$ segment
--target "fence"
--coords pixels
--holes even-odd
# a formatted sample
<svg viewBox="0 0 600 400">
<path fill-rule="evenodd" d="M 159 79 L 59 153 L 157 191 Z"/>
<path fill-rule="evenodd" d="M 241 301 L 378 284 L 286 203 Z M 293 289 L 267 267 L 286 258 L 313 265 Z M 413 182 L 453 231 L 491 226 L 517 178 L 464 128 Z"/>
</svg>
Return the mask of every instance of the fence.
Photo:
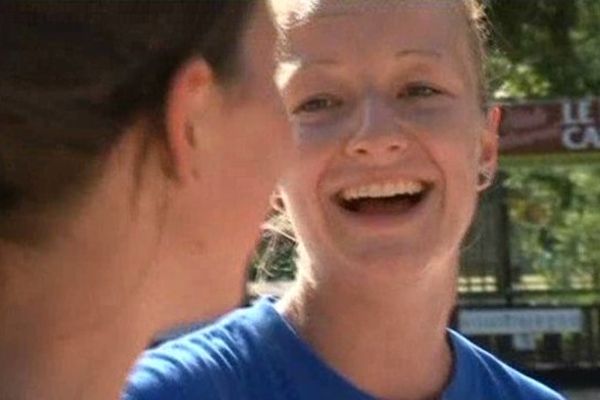
<svg viewBox="0 0 600 400">
<path fill-rule="evenodd" d="M 478 217 L 463 254 L 461 275 L 459 281 L 459 301 L 452 323 L 457 328 L 483 347 L 507 360 L 529 369 L 582 368 L 600 367 L 600 288 L 592 277 L 577 275 L 568 276 L 562 286 L 554 284 L 542 275 L 518 265 L 511 257 L 510 238 L 511 223 L 506 200 L 506 192 L 500 182 L 483 200 Z"/>
</svg>

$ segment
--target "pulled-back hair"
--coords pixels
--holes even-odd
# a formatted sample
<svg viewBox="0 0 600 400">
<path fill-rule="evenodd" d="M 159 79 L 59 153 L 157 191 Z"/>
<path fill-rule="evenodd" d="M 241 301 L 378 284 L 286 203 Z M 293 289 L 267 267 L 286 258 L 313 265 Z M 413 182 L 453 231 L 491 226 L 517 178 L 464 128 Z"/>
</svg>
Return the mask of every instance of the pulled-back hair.
<svg viewBox="0 0 600 400">
<path fill-rule="evenodd" d="M 467 15 L 469 34 L 469 40 L 477 75 L 477 81 L 480 99 L 482 106 L 486 107 L 488 100 L 488 78 L 486 72 L 487 46 L 489 30 L 488 29 L 488 22 L 484 7 L 481 0 L 461 0 L 464 6 Z"/>
<path fill-rule="evenodd" d="M 128 124 L 141 115 L 162 116 L 155 121 L 162 121 L 164 101 L 172 77 L 182 63 L 191 56 L 200 56 L 210 64 L 217 79 L 224 83 L 235 78 L 238 70 L 238 44 L 254 1 L 199 0 L 195 1 L 122 1 L 101 0 L 74 2 L 19 1 L 0 2 L 0 238 L 16 240 L 23 221 L 20 217 L 25 211 L 54 204 L 63 201 L 89 181 L 101 157 L 119 138 Z M 162 125 L 155 130 L 162 133 Z"/>
</svg>

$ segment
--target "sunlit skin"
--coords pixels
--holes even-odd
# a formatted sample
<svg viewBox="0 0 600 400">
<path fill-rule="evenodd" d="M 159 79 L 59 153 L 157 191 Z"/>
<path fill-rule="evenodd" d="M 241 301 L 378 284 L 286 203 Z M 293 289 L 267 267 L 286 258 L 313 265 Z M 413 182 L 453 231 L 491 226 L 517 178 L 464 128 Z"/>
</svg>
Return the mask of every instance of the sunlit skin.
<svg viewBox="0 0 600 400">
<path fill-rule="evenodd" d="M 102 161 L 102 174 L 73 206 L 55 208 L 36 217 L 53 227 L 51 236 L 36 248 L 0 241 L 0 319 L 2 326 L 0 337 L 0 399 L 93 400 L 117 399 L 129 368 L 154 334 L 175 324 L 210 318 L 235 306 L 241 300 L 246 258 L 254 243 L 268 204 L 268 198 L 292 151 L 287 119 L 273 80 L 273 50 L 277 34 L 265 5 L 258 1 L 241 44 L 241 75 L 227 86 L 218 82 L 210 66 L 201 58 L 190 58 L 175 74 L 167 95 L 164 136 L 156 135 L 157 127 L 143 117 L 130 126 Z"/>
<path fill-rule="evenodd" d="M 459 1 L 428 2 L 418 1 L 323 1 L 315 2 L 315 8 L 302 22 L 290 25 L 278 68 L 278 83 L 299 144 L 299 157 L 281 182 L 279 191 L 298 237 L 303 255 L 300 285 L 278 307 L 327 361 L 361 388 L 381 399 L 427 399 L 441 392 L 451 372 L 451 356 L 444 329 L 454 300 L 458 255 L 461 242 L 472 218 L 481 186 L 477 176 L 482 169 L 494 172 L 496 164 L 498 109 L 485 111 L 480 101 L 477 72 L 468 37 L 467 22 Z M 340 192 L 348 188 L 388 181 L 420 181 L 426 189 L 417 205 L 395 212 L 351 213 L 339 205 Z"/>
</svg>

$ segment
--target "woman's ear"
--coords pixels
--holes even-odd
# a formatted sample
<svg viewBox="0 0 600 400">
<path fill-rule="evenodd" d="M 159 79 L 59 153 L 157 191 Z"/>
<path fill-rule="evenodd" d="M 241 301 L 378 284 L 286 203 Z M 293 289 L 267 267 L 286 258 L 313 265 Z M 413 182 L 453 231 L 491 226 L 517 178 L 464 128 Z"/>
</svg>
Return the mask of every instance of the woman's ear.
<svg viewBox="0 0 600 400">
<path fill-rule="evenodd" d="M 485 131 L 481 137 L 479 158 L 477 190 L 482 191 L 489 187 L 492 183 L 497 170 L 498 162 L 498 150 L 499 152 L 498 135 L 501 118 L 501 110 L 499 106 L 492 106 L 487 114 Z"/>
<path fill-rule="evenodd" d="M 194 122 L 205 107 L 210 97 L 209 95 L 214 83 L 214 76 L 208 63 L 203 58 L 193 58 L 183 64 L 175 74 L 173 78 L 167 95 L 165 111 L 166 127 L 166 139 L 170 162 L 173 174 L 178 181 L 185 183 L 195 177 L 193 155 L 197 141 L 196 132 Z"/>
<path fill-rule="evenodd" d="M 283 213 L 285 210 L 285 205 L 279 189 L 280 188 L 276 188 L 274 192 L 271 194 L 270 201 L 271 208 L 278 212 Z"/>
</svg>

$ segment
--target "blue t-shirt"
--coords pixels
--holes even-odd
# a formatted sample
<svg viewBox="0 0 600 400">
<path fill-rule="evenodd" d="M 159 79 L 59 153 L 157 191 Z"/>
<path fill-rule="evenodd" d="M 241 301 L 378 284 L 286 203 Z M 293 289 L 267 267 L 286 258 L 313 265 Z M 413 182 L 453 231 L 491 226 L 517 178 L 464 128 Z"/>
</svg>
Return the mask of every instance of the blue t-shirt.
<svg viewBox="0 0 600 400">
<path fill-rule="evenodd" d="M 144 354 L 130 375 L 123 399 L 129 400 L 376 400 L 373 396 L 359 389 L 326 364 L 294 331 L 284 318 L 274 309 L 272 299 L 262 299 L 252 307 L 233 312 L 213 325 L 169 342 Z M 504 364 L 454 331 L 448 331 L 455 355 L 454 374 L 443 396 L 443 400 L 565 400 L 559 394 Z"/>
</svg>

